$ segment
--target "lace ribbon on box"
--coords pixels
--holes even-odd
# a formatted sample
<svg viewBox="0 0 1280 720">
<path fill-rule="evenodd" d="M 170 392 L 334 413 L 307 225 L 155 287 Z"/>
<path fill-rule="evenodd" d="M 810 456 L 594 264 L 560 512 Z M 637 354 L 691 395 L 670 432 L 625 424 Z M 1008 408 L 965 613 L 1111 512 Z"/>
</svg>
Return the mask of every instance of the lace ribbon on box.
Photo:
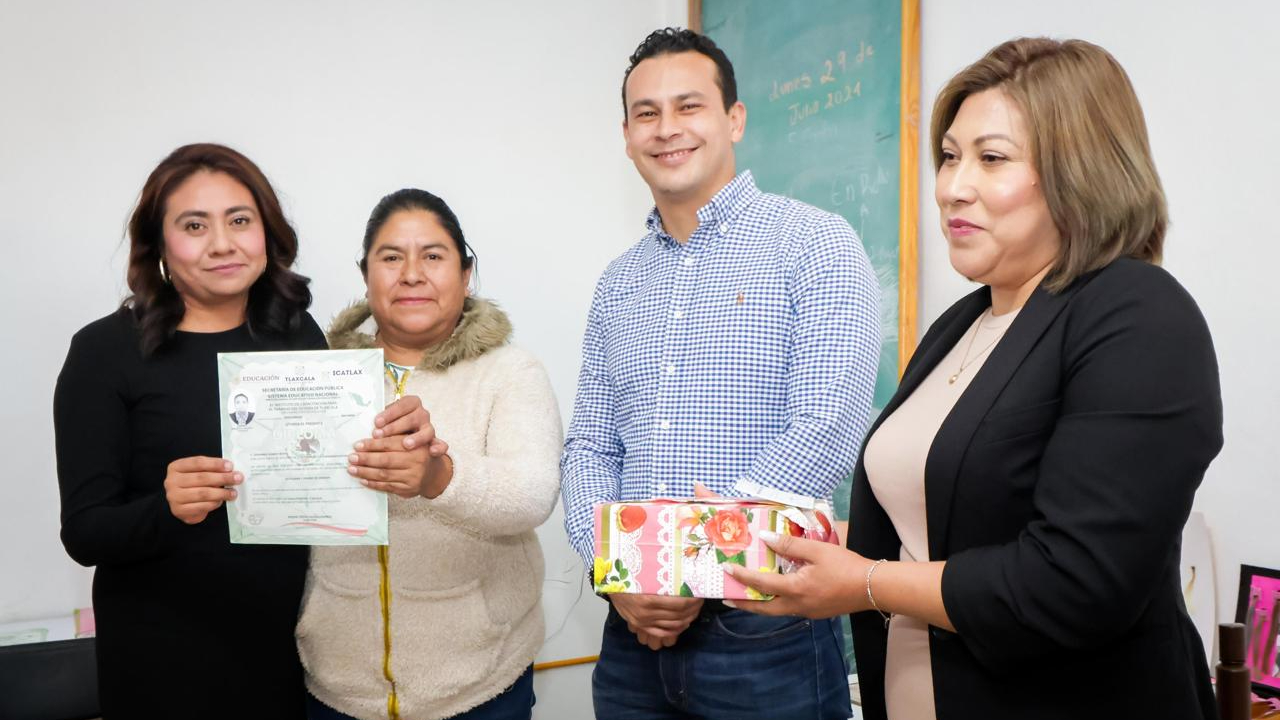
<svg viewBox="0 0 1280 720">
<path fill-rule="evenodd" d="M 658 594 L 667 595 L 678 595 L 678 589 L 674 587 L 673 577 L 675 557 L 674 551 L 674 508 L 669 506 L 661 509 L 658 514 L 659 529 L 657 536 L 659 547 L 657 554 L 658 566 L 656 576 L 659 585 Z"/>
<path fill-rule="evenodd" d="M 614 542 L 617 549 L 617 555 L 629 572 L 628 578 L 631 583 L 630 593 L 638 593 L 645 592 L 641 586 L 640 579 L 643 555 L 638 545 L 638 540 L 641 533 L 637 532 L 628 533 L 618 532 L 614 537 Z"/>
</svg>

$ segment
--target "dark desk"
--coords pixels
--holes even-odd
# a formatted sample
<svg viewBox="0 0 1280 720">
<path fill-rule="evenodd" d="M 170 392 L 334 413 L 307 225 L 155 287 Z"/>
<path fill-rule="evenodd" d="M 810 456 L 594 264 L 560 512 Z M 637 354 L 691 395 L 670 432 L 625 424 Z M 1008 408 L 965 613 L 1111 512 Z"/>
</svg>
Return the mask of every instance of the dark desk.
<svg viewBox="0 0 1280 720">
<path fill-rule="evenodd" d="M 98 694 L 94 638 L 79 639 L 0 646 L 0 718 L 7 720 L 86 720 L 99 717 Z"/>
</svg>

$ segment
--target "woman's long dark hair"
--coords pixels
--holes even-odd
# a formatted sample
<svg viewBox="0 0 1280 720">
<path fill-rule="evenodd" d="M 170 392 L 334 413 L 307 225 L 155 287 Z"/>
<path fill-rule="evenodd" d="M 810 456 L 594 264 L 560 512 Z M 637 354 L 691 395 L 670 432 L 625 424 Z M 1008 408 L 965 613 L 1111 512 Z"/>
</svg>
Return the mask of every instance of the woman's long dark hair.
<svg viewBox="0 0 1280 720">
<path fill-rule="evenodd" d="M 174 286 L 161 277 L 159 266 L 164 246 L 163 221 L 168 199 L 181 183 L 198 171 L 222 172 L 245 186 L 253 196 L 264 225 L 267 259 L 265 271 L 250 288 L 246 318 L 251 335 L 282 334 L 297 330 L 312 299 L 307 278 L 290 270 L 297 255 L 297 234 L 286 219 L 274 190 L 261 170 L 245 156 L 223 145 L 204 143 L 183 146 L 175 150 L 152 171 L 145 184 L 128 226 L 130 248 L 127 282 L 132 294 L 122 303 L 138 323 L 142 354 L 151 355 L 173 336 L 185 313 L 185 304 Z"/>
</svg>

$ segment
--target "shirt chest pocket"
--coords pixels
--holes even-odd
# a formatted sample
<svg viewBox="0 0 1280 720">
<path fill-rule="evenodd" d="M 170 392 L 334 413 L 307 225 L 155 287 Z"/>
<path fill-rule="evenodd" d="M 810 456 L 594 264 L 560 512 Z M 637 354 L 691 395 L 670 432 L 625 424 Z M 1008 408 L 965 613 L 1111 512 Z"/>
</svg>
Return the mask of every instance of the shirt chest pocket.
<svg viewBox="0 0 1280 720">
<path fill-rule="evenodd" d="M 746 372 L 783 372 L 789 360 L 793 330 L 793 313 L 785 279 L 772 272 L 725 273 L 710 273 L 689 286 L 658 284 L 636 288 L 634 294 L 617 304 L 605 338 L 605 365 L 614 388 L 625 394 L 652 395 L 664 377 L 678 383 L 689 377 L 719 377 Z"/>
<path fill-rule="evenodd" d="M 790 359 L 794 329 L 792 306 L 784 284 L 776 278 L 767 278 L 754 282 L 726 284 L 716 296 L 706 299 L 691 331 L 687 347 L 692 355 L 726 373 L 784 373 Z"/>
</svg>

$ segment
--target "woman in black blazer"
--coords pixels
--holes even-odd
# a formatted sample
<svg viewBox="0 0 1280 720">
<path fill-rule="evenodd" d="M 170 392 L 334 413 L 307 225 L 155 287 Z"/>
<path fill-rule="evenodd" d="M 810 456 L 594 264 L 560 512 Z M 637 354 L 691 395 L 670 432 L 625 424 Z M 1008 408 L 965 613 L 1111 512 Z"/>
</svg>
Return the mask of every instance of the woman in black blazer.
<svg viewBox="0 0 1280 720">
<path fill-rule="evenodd" d="M 1198 484 L 1223 443 L 1218 371 L 1208 328 L 1192 297 L 1158 265 L 1167 219 L 1164 196 L 1152 162 L 1142 113 L 1126 74 L 1106 51 L 1085 42 L 1020 39 L 1003 44 L 948 82 L 935 104 L 931 133 L 938 173 L 937 198 L 954 268 L 984 286 L 952 305 L 927 331 L 906 370 L 899 389 L 873 427 L 855 470 L 847 551 L 795 538 L 769 538 L 778 552 L 810 562 L 796 574 L 775 577 L 731 567 L 728 571 L 777 599 L 734 605 L 759 612 L 824 617 L 851 612 L 864 715 L 870 720 L 1114 718 L 1147 717 L 1211 720 L 1216 714 L 1203 647 L 1183 605 L 1179 577 L 1180 536 Z M 920 630 L 917 646 L 899 642 L 914 625 Z"/>
</svg>

